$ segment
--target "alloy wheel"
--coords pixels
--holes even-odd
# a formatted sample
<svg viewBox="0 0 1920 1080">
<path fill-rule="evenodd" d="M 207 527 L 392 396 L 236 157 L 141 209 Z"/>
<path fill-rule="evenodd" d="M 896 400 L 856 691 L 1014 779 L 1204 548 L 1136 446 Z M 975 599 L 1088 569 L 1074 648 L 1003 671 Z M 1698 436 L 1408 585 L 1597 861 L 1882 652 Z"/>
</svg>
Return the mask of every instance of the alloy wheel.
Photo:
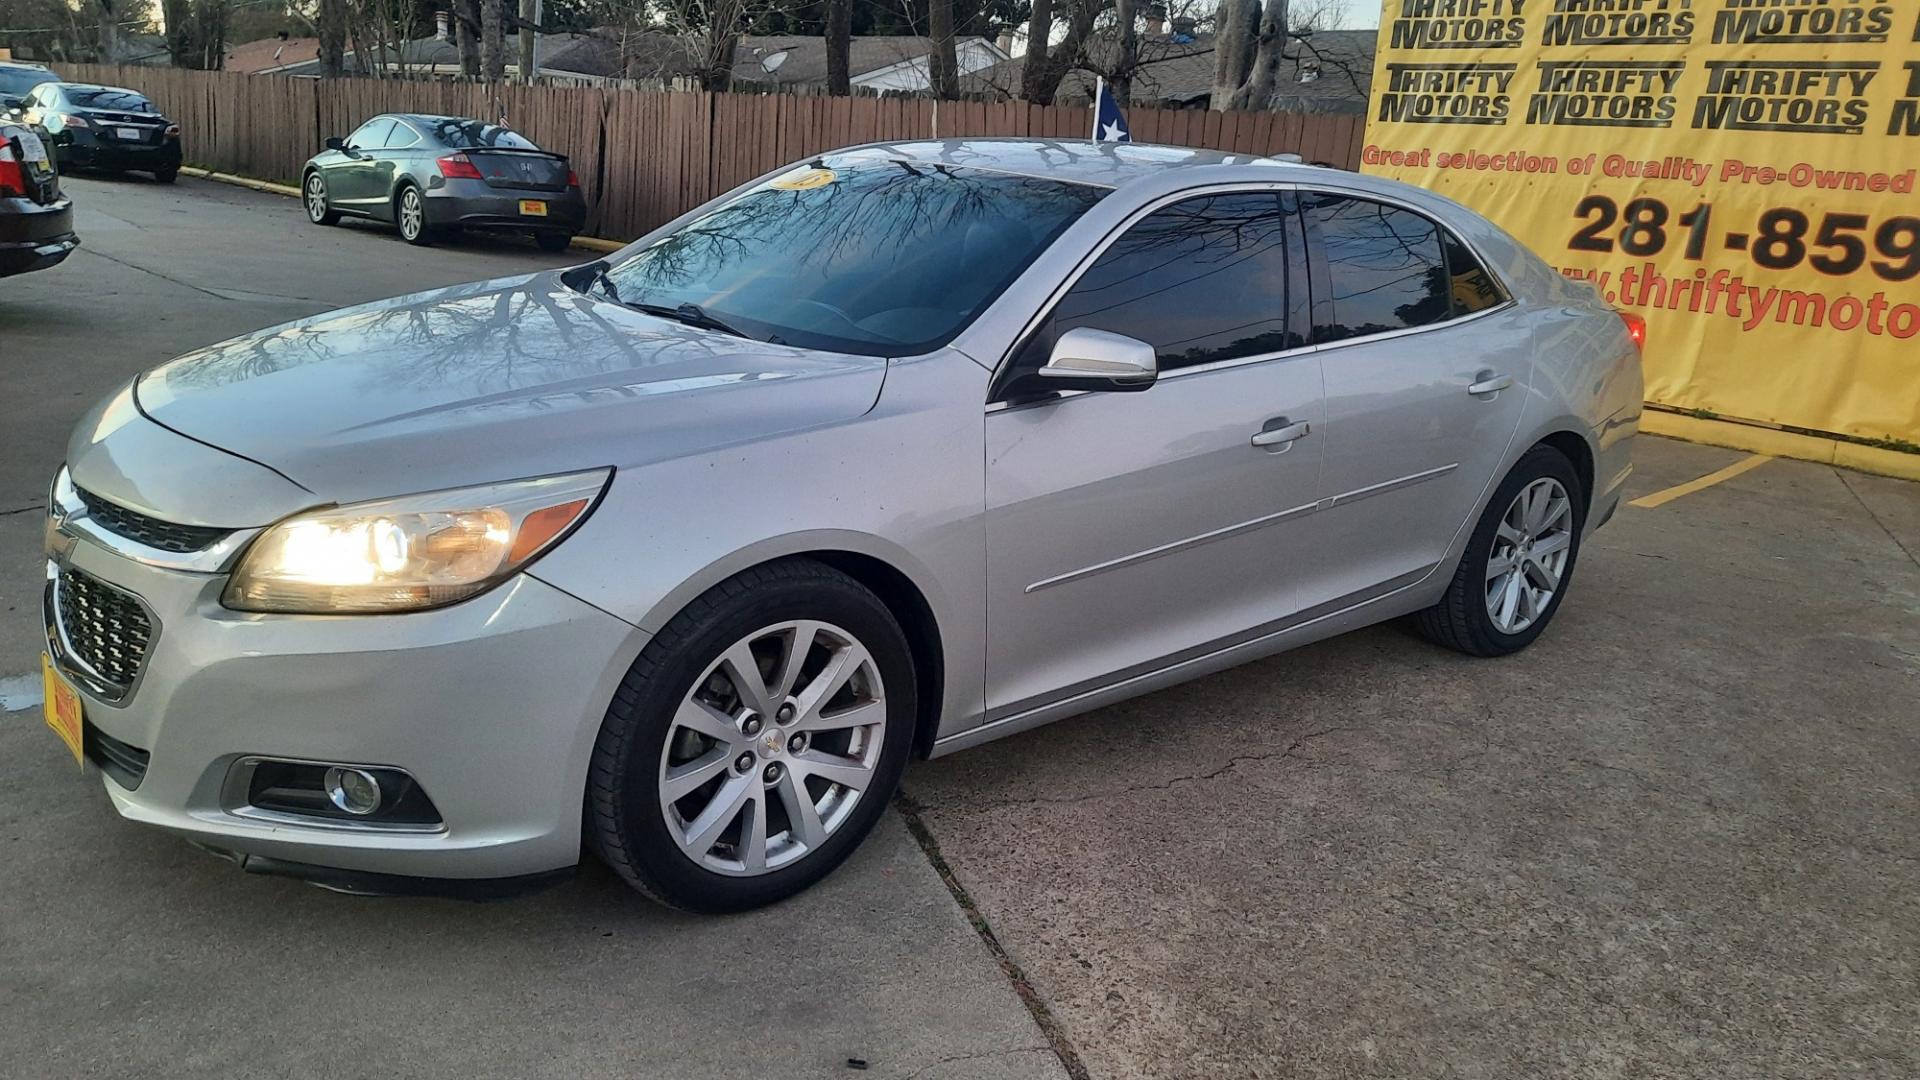
<svg viewBox="0 0 1920 1080">
<path fill-rule="evenodd" d="M 1545 613 L 1559 589 L 1572 548 L 1573 507 L 1567 491 L 1557 478 L 1545 477 L 1526 485 L 1515 497 L 1497 526 L 1487 564 L 1485 601 L 1487 612 L 1496 629 L 1509 635 L 1523 632 Z"/>
<path fill-rule="evenodd" d="M 879 668 L 868 649 L 850 633 L 825 621 L 791 620 L 766 627 L 740 639 L 712 662 L 678 706 L 665 742 L 659 772 L 659 802 L 669 833 L 684 855 L 707 870 L 733 876 L 752 876 L 779 870 L 817 850 L 850 819 L 856 804 L 875 783 L 886 729 L 887 710 Z"/>
<path fill-rule="evenodd" d="M 418 192 L 410 187 L 402 193 L 400 204 L 400 227 L 403 237 L 410 240 L 421 235 L 423 224 L 423 210 Z"/>
<path fill-rule="evenodd" d="M 318 224 L 326 215 L 327 206 L 324 182 L 318 173 L 309 176 L 306 183 L 306 203 L 310 219 Z"/>
</svg>

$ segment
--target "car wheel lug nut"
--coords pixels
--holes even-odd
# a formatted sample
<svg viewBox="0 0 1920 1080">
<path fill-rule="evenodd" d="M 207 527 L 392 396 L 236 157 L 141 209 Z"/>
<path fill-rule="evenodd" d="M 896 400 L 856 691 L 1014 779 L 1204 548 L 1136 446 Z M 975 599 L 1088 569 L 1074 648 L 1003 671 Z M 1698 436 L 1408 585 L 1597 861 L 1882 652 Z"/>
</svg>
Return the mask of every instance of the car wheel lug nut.
<svg viewBox="0 0 1920 1080">
<path fill-rule="evenodd" d="M 758 734 L 762 728 L 762 722 L 757 716 L 749 715 L 742 723 L 742 729 L 745 735 L 750 737 Z"/>
<path fill-rule="evenodd" d="M 763 776 L 766 782 L 771 783 L 776 782 L 780 777 L 782 771 L 781 766 L 777 763 L 770 763 L 763 769 Z"/>
<path fill-rule="evenodd" d="M 742 773 L 750 772 L 754 764 L 754 756 L 750 753 L 742 753 L 736 761 L 735 765 L 737 770 Z"/>
<path fill-rule="evenodd" d="M 791 722 L 795 715 L 795 710 L 791 702 L 780 706 L 777 712 L 777 718 L 779 722 L 784 723 Z"/>
</svg>

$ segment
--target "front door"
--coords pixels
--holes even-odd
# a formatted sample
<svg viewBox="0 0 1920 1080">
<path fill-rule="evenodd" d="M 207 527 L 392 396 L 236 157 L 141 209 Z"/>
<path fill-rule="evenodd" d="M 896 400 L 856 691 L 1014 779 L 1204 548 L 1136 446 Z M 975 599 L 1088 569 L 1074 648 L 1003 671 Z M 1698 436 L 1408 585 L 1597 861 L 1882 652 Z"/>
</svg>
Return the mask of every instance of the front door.
<svg viewBox="0 0 1920 1080">
<path fill-rule="evenodd" d="M 1314 526 L 1328 564 L 1316 577 L 1324 594 L 1318 602 L 1341 605 L 1408 584 L 1437 567 L 1497 471 L 1520 421 L 1532 373 L 1530 327 L 1469 249 L 1445 227 L 1411 209 L 1332 192 L 1300 193 L 1315 288 L 1314 329 L 1327 390 L 1321 512 Z"/>
<path fill-rule="evenodd" d="M 347 150 L 333 153 L 333 159 L 322 163 L 330 200 L 337 207 L 360 213 L 367 213 L 377 208 L 369 204 L 382 202 L 385 194 L 379 187 L 375 167 L 376 159 L 394 126 L 394 120 L 378 117 L 357 129 L 346 141 Z"/>
<path fill-rule="evenodd" d="M 1321 398 L 1319 360 L 1303 347 L 1306 328 L 1305 261 L 1291 195 L 1270 191 L 1213 194 L 1176 202 L 1140 219 L 1106 249 L 1016 352 L 986 418 L 988 720 L 1002 719 L 1203 653 L 1296 611 L 1303 593 L 1294 575 L 1319 485 Z M 1143 392 L 1091 392 L 1033 399 L 1030 378 L 1061 333 L 1089 326 L 1151 343 L 1161 370 L 1159 382 Z"/>
</svg>

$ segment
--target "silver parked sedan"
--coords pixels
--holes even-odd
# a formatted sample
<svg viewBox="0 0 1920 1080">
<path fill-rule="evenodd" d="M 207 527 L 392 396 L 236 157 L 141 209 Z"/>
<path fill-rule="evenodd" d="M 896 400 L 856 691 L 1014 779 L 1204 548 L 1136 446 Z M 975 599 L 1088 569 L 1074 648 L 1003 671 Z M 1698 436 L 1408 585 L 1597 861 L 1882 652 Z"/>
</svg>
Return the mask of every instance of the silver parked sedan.
<svg viewBox="0 0 1920 1080">
<path fill-rule="evenodd" d="M 910 757 L 943 754 L 1371 623 L 1404 616 L 1430 640 L 1482 657 L 1526 647 L 1564 604 L 1582 540 L 1617 508 L 1641 405 L 1639 329 L 1475 214 L 1423 190 L 1350 173 L 1196 150 L 1046 141 L 957 140 L 857 147 L 772 173 L 662 227 L 604 262 L 423 293 L 290 323 L 181 357 L 131 382 L 83 419 L 52 490 L 46 601 L 48 720 L 99 772 L 118 812 L 265 871 L 355 891 L 505 892 L 568 873 L 588 847 L 648 896 L 698 911 L 742 909 L 794 894 L 838 865 L 880 816 Z"/>
</svg>

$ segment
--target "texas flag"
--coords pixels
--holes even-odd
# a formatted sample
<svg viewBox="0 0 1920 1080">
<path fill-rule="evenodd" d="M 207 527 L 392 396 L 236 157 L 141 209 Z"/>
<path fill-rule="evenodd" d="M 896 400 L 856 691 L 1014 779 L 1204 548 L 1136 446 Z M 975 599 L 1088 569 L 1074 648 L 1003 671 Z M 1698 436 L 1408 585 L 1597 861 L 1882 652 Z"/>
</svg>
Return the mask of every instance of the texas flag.
<svg viewBox="0 0 1920 1080">
<path fill-rule="evenodd" d="M 1093 124 L 1092 139 L 1097 142 L 1132 142 L 1123 111 L 1104 80 L 1100 77 L 1097 81 L 1093 105 Z"/>
</svg>

